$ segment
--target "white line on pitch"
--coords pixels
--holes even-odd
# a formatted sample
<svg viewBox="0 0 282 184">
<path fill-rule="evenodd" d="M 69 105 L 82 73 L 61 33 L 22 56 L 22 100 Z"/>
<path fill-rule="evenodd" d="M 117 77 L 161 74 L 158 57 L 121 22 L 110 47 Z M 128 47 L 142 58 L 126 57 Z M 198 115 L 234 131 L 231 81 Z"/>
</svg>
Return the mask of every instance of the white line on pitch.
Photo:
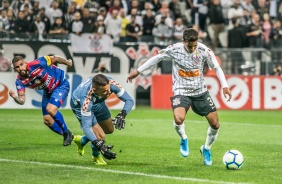
<svg viewBox="0 0 282 184">
<path fill-rule="evenodd" d="M 16 160 L 4 159 L 0 158 L 0 162 L 8 162 L 19 163 L 37 165 L 42 165 L 46 166 L 70 168 L 78 169 L 91 170 L 105 172 L 109 173 L 109 172 L 117 174 L 132 175 L 147 177 L 158 178 L 164 179 L 179 180 L 188 181 L 199 182 L 203 183 L 203 182 L 207 183 L 226 184 L 235 184 L 232 182 L 227 182 L 204 179 L 192 178 L 179 177 L 163 175 L 149 174 L 137 172 L 119 171 L 120 170 L 105 169 L 90 167 L 79 166 L 73 165 L 57 164 L 41 162 L 29 161 Z M 242 183 L 235 183 L 238 184 L 244 184 Z"/>
</svg>

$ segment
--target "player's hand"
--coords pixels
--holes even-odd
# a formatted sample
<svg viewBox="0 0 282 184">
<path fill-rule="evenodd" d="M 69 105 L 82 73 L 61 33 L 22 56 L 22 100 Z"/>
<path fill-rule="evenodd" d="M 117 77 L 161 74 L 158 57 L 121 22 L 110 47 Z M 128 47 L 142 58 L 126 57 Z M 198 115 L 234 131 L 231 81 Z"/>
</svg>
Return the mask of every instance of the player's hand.
<svg viewBox="0 0 282 184">
<path fill-rule="evenodd" d="M 113 119 L 113 123 L 115 126 L 115 128 L 120 130 L 125 128 L 125 122 L 126 112 L 127 111 L 123 110 Z"/>
<path fill-rule="evenodd" d="M 72 60 L 73 59 L 68 59 L 68 63 L 67 66 L 70 67 L 71 67 L 73 63 Z"/>
<path fill-rule="evenodd" d="M 230 91 L 228 87 L 224 87 L 226 88 L 223 88 L 223 93 L 225 98 L 227 98 L 227 94 L 228 96 L 227 102 L 228 101 L 230 101 L 232 97 L 231 91 Z"/>
<path fill-rule="evenodd" d="M 15 96 L 16 96 L 14 91 L 10 89 L 9 91 L 9 95 L 13 98 L 15 98 Z"/>
<path fill-rule="evenodd" d="M 131 72 L 128 76 L 126 81 L 127 83 L 130 82 L 131 83 L 133 79 L 137 77 L 139 75 L 139 71 L 137 70 L 135 70 Z"/>
<path fill-rule="evenodd" d="M 105 145 L 104 143 L 106 142 L 103 140 L 95 140 L 91 143 L 100 151 L 104 158 L 109 160 L 117 158 L 116 157 L 116 153 L 111 151 L 111 149 L 114 147 L 110 145 Z"/>
</svg>

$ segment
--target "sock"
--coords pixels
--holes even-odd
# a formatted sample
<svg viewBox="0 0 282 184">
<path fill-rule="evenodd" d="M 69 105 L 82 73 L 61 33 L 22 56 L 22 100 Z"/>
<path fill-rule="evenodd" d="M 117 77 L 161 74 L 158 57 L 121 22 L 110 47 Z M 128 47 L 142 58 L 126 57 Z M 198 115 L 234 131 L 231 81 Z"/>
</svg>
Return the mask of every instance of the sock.
<svg viewBox="0 0 282 184">
<path fill-rule="evenodd" d="M 55 121 L 55 123 L 56 123 L 60 126 L 64 133 L 68 131 L 68 128 L 61 113 L 58 111 L 57 112 L 53 117 Z"/>
<path fill-rule="evenodd" d="M 92 156 L 96 157 L 100 155 L 100 151 L 98 151 L 98 149 L 92 144 L 91 143 L 92 152 Z"/>
<path fill-rule="evenodd" d="M 216 139 L 218 135 L 219 129 L 212 129 L 209 125 L 207 132 L 207 136 L 205 144 L 205 149 L 210 150 L 212 145 Z"/>
<path fill-rule="evenodd" d="M 63 131 L 61 127 L 59 126 L 58 125 L 55 121 L 52 126 L 49 127 L 51 130 L 60 135 L 64 134 L 63 133 Z"/>
<path fill-rule="evenodd" d="M 185 132 L 185 126 L 184 121 L 182 125 L 178 125 L 174 123 L 176 122 L 172 123 L 174 124 L 174 127 L 176 131 L 181 138 L 182 139 L 186 139 L 187 137 L 186 133 Z"/>
<path fill-rule="evenodd" d="M 89 141 L 89 139 L 84 135 L 83 134 L 81 141 L 81 143 L 84 147 Z"/>
</svg>

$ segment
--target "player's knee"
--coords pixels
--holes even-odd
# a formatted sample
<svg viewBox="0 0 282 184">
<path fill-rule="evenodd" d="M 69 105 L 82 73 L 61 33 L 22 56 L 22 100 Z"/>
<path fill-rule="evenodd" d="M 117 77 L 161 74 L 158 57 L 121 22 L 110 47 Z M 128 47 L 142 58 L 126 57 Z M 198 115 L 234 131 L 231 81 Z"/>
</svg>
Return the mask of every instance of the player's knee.
<svg viewBox="0 0 282 184">
<path fill-rule="evenodd" d="M 105 134 L 112 134 L 114 131 L 114 127 L 109 127 L 111 128 L 106 128 L 108 129 L 104 130 Z"/>
<path fill-rule="evenodd" d="M 211 128 L 216 130 L 220 128 L 220 125 L 218 120 L 215 121 L 210 124 Z"/>
<path fill-rule="evenodd" d="M 56 114 L 57 110 L 57 108 L 52 107 L 54 106 L 48 106 L 47 104 L 46 111 L 52 116 L 54 116 Z"/>
<path fill-rule="evenodd" d="M 184 116 L 177 116 L 177 114 L 174 118 L 175 120 L 175 124 L 180 125 L 184 122 L 185 119 Z"/>
<path fill-rule="evenodd" d="M 49 127 L 51 127 L 53 123 L 54 122 L 51 122 L 49 118 L 45 117 L 43 119 L 43 123 Z"/>
</svg>

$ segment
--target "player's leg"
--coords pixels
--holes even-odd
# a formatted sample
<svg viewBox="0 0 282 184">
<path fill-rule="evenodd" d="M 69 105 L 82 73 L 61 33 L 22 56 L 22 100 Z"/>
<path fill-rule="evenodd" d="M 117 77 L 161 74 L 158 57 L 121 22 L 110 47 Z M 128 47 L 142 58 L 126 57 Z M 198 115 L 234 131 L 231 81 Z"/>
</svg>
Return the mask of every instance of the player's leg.
<svg viewBox="0 0 282 184">
<path fill-rule="evenodd" d="M 104 160 L 101 154 L 96 145 L 93 144 L 93 141 L 98 140 L 105 140 L 105 134 L 103 130 L 97 122 L 96 118 L 95 117 L 91 118 L 93 119 L 92 123 L 90 125 L 90 122 L 83 122 L 81 125 L 82 128 L 85 135 L 90 142 L 91 140 L 92 158 L 95 165 L 105 165 L 107 164 Z"/>
<path fill-rule="evenodd" d="M 42 108 L 43 120 L 44 124 L 50 128 L 51 130 L 60 135 L 64 134 L 62 129 L 55 121 L 52 117 L 47 111 L 46 109 L 50 96 L 50 94 L 43 92 L 42 101 Z"/>
<path fill-rule="evenodd" d="M 66 146 L 70 145 L 73 139 L 73 136 L 66 123 L 63 116 L 58 110 L 59 108 L 65 100 L 67 98 L 69 90 L 69 85 L 68 81 L 65 80 L 62 84 L 55 89 L 52 93 L 47 106 L 46 109 L 48 113 L 52 116 L 55 121 L 62 129 L 64 138 L 63 145 Z"/>
<path fill-rule="evenodd" d="M 103 130 L 105 134 L 110 134 L 114 132 L 114 127 L 112 121 L 111 115 L 109 110 L 105 103 L 103 103 L 95 105 L 94 112 L 98 122 L 100 126 Z"/>
<path fill-rule="evenodd" d="M 197 97 L 194 98 L 192 108 L 197 115 L 205 116 L 210 126 L 208 127 L 206 140 L 205 144 L 201 146 L 200 150 L 204 158 L 204 164 L 207 165 L 212 165 L 211 153 L 210 150 L 212 145 L 216 139 L 218 134 L 219 126 L 218 117 L 215 105 L 212 100 L 208 92 L 201 96 Z"/>
<path fill-rule="evenodd" d="M 189 154 L 188 138 L 185 132 L 185 126 L 184 122 L 187 111 L 189 109 L 190 105 L 189 99 L 183 96 L 174 96 L 172 97 L 171 98 L 171 103 L 173 111 L 174 117 L 174 122 L 173 124 L 175 129 L 177 133 L 180 137 L 181 138 L 180 143 L 180 152 L 183 157 L 187 157 Z"/>
</svg>

